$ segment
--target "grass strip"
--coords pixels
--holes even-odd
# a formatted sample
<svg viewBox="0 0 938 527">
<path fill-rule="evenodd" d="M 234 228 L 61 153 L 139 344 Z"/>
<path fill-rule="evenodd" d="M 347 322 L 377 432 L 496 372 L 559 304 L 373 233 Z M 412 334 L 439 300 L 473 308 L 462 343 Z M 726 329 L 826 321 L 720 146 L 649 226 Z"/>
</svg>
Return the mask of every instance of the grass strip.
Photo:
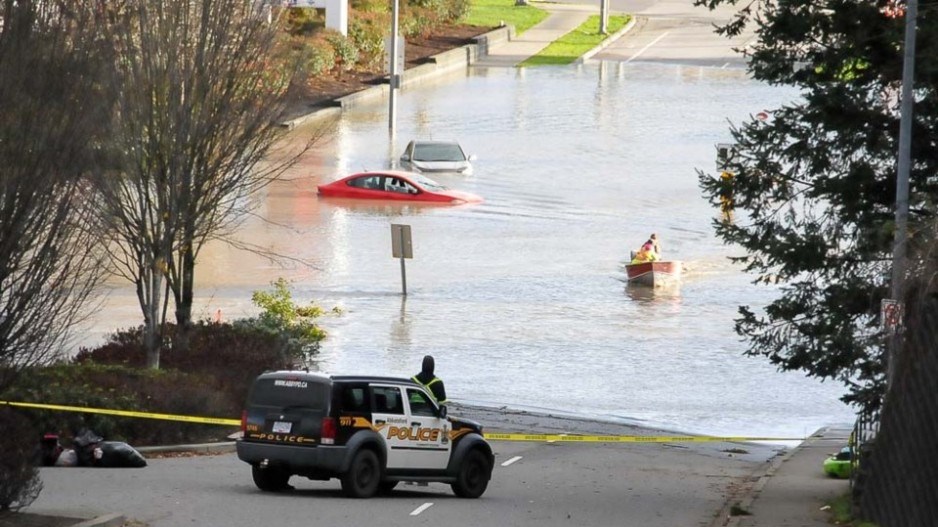
<svg viewBox="0 0 938 527">
<path fill-rule="evenodd" d="M 571 63 L 598 45 L 611 35 L 617 32 L 627 24 L 631 17 L 627 15 L 619 16 L 609 16 L 606 35 L 599 33 L 600 19 L 599 15 L 592 15 L 582 24 L 559 39 L 553 42 L 536 55 L 531 57 L 520 64 L 521 67 L 546 65 L 565 65 Z"/>
<path fill-rule="evenodd" d="M 464 20 L 466 24 L 479 26 L 498 27 L 504 24 L 514 26 L 517 35 L 523 34 L 528 29 L 540 22 L 548 16 L 547 11 L 530 5 L 515 6 L 515 0 L 470 0 L 470 12 Z"/>
</svg>

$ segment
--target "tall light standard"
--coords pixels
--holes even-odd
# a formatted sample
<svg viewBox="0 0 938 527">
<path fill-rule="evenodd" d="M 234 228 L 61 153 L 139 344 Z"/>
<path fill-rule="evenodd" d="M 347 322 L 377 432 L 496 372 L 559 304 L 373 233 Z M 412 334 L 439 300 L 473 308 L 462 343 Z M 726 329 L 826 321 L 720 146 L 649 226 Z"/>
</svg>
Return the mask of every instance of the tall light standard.
<svg viewBox="0 0 938 527">
<path fill-rule="evenodd" d="M 909 199 L 909 183 L 911 159 L 911 141 L 913 109 L 913 93 L 916 34 L 917 0 L 907 0 L 905 12 L 905 37 L 902 82 L 900 97 L 900 129 L 897 174 L 897 185 L 895 218 L 896 224 L 893 260 L 892 297 L 901 307 L 903 298 L 907 248 Z M 899 328 L 901 324 L 901 319 L 895 328 L 887 362 L 887 389 L 893 385 L 897 358 L 900 348 Z"/>
<path fill-rule="evenodd" d="M 400 82 L 398 56 L 398 52 L 399 0 L 392 0 L 392 21 L 389 64 L 390 73 L 389 80 L 389 129 L 393 135 L 395 130 L 396 114 L 396 92 Z"/>
</svg>

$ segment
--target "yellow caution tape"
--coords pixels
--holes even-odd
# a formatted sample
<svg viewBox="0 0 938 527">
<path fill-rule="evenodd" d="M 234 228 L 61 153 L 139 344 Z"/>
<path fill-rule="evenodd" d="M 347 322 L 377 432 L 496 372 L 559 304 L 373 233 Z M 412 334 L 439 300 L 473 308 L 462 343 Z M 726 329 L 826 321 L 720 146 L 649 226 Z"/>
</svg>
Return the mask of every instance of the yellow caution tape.
<svg viewBox="0 0 938 527">
<path fill-rule="evenodd" d="M 554 442 L 587 442 L 610 443 L 661 443 L 684 442 L 742 442 L 765 441 L 802 441 L 806 438 L 782 437 L 730 437 L 708 436 L 636 436 L 614 435 L 592 435 L 540 434 L 494 433 L 485 433 L 484 437 L 489 440 L 500 441 Z"/>
<path fill-rule="evenodd" d="M 804 441 L 803 437 L 755 437 L 683 436 L 651 436 L 536 434 L 506 433 L 487 433 L 483 435 L 487 440 L 500 441 L 543 442 L 577 442 L 600 443 L 661 443 L 684 442 L 742 442 L 765 441 Z M 0 405 L 50 410 L 92 413 L 125 417 L 143 418 L 228 426 L 240 426 L 241 421 L 237 419 L 218 418 L 107 409 L 47 404 L 0 401 Z"/>
<path fill-rule="evenodd" d="M 94 408 L 46 404 L 0 401 L 0 405 L 6 405 L 18 407 L 52 410 L 91 413 L 129 417 L 154 419 L 206 424 L 229 426 L 240 426 L 241 421 L 236 419 L 188 416 L 171 414 L 153 413 Z"/>
</svg>

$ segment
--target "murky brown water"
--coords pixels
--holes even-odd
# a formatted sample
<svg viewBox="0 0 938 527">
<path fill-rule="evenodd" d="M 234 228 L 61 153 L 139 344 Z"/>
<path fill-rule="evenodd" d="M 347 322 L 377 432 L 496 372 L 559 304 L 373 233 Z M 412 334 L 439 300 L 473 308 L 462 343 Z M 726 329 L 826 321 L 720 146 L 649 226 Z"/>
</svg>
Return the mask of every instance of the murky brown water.
<svg viewBox="0 0 938 527">
<path fill-rule="evenodd" d="M 694 168 L 713 170 L 715 143 L 728 140 L 727 119 L 737 120 L 791 98 L 794 93 L 750 82 L 741 71 L 664 65 L 604 65 L 519 70 L 479 69 L 400 94 L 396 135 L 390 142 L 385 100 L 341 115 L 329 140 L 321 141 L 290 173 L 291 179 L 267 189 L 256 217 L 243 225 L 241 240 L 306 263 L 281 265 L 218 243 L 200 255 L 197 283 L 200 315 L 209 318 L 220 308 L 227 319 L 253 313 L 249 294 L 281 276 L 293 281 L 297 298 L 345 309 L 343 315 L 322 320 L 331 335 L 322 348 L 321 369 L 331 372 L 415 374 L 423 355 L 432 352 L 452 398 L 466 401 L 547 408 L 643 421 L 676 429 L 706 433 L 801 436 L 825 424 L 852 421 L 852 412 L 838 401 L 841 387 L 805 379 L 801 373 L 780 374 L 766 360 L 742 357 L 743 346 L 731 329 L 738 304 L 762 305 L 773 295 L 728 264 L 726 257 L 738 250 L 719 243 L 709 225 L 714 212 L 700 196 Z M 440 176 L 439 182 L 484 196 L 481 205 L 449 207 L 324 200 L 316 196 L 315 185 L 354 171 L 387 167 L 411 138 L 458 139 L 467 151 L 478 155 L 473 176 Z M 685 261 L 688 269 L 681 288 L 663 293 L 626 289 L 620 264 L 652 231 L 659 233 L 667 257 Z M 117 289 L 86 341 L 93 341 L 115 325 L 138 324 L 139 317 L 130 287 Z M 399 262 L 391 257 L 390 226 L 393 222 L 412 225 L 415 258 L 407 262 L 408 298 L 402 299 Z M 294 133 L 309 134 L 314 127 L 303 127 Z"/>
</svg>

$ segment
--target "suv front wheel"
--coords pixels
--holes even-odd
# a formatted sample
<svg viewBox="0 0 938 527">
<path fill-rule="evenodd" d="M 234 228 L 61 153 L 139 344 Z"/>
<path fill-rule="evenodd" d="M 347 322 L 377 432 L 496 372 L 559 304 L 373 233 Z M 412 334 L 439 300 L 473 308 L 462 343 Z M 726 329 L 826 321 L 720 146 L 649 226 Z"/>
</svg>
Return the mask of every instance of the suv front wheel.
<svg viewBox="0 0 938 527">
<path fill-rule="evenodd" d="M 467 454 L 460 467 L 458 472 L 456 481 L 451 486 L 455 494 L 460 497 L 467 498 L 479 498 L 485 491 L 490 478 L 491 468 L 484 454 L 478 450 L 472 450 Z"/>
<path fill-rule="evenodd" d="M 377 492 L 381 477 L 381 467 L 377 456 L 372 450 L 364 449 L 357 452 L 352 460 L 348 470 L 341 477 L 341 483 L 343 491 L 346 495 L 356 498 L 369 498 Z"/>
</svg>

